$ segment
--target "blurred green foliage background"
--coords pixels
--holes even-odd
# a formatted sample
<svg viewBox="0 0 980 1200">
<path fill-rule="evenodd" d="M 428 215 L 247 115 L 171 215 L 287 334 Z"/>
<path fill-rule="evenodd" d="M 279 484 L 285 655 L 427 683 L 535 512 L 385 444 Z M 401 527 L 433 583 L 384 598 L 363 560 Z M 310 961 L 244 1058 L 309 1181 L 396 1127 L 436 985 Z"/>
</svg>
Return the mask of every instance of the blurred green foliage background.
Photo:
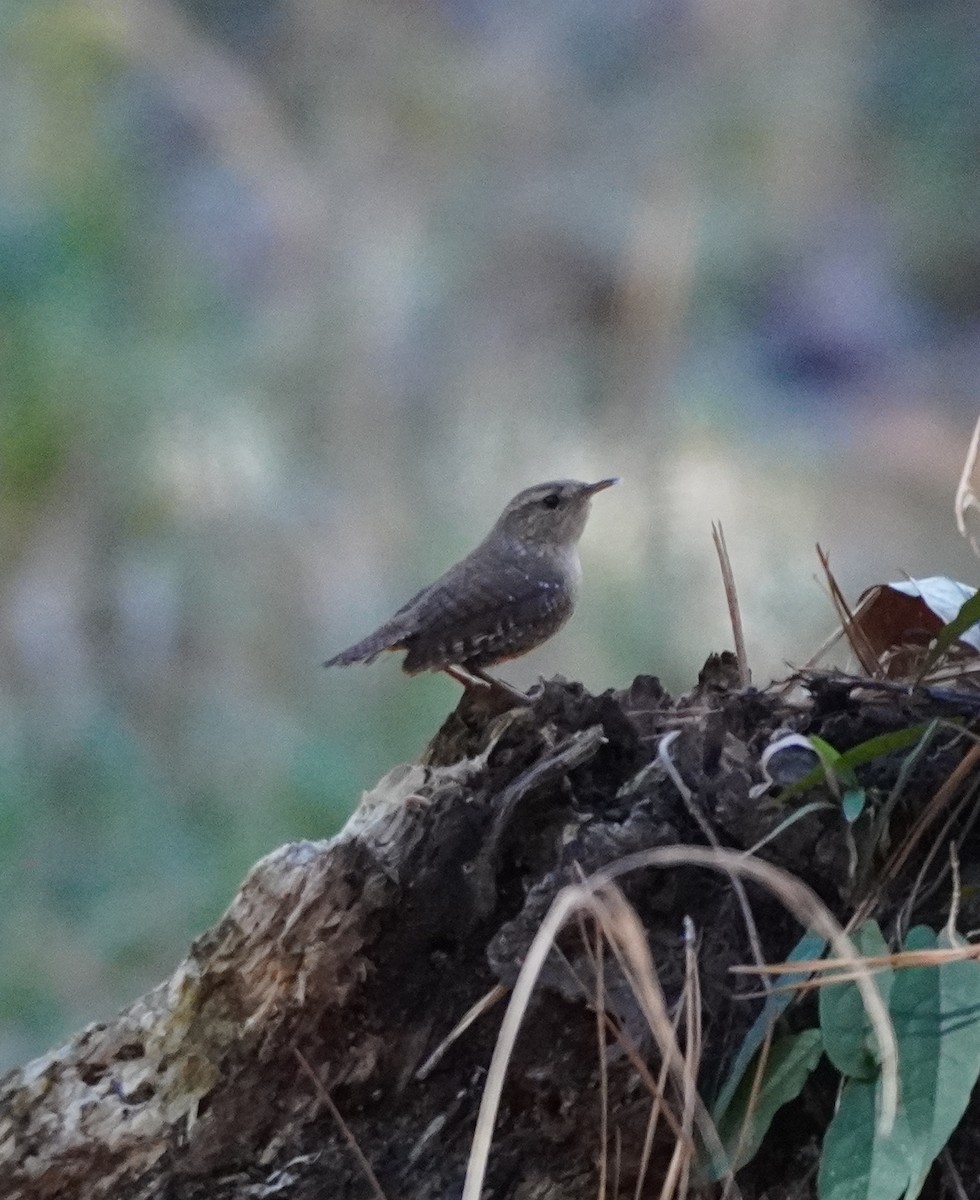
<svg viewBox="0 0 980 1200">
<path fill-rule="evenodd" d="M 405 679 L 392 658 L 365 670 L 322 672 L 318 662 L 365 632 L 480 538 L 512 492 L 547 477 L 622 474 L 624 486 L 600 497 L 583 544 L 584 594 L 572 625 L 506 674 L 519 686 L 557 670 L 600 690 L 652 670 L 675 690 L 688 686 L 707 652 L 730 644 L 709 522 L 725 521 L 758 683 L 807 657 L 834 621 L 814 576 L 819 539 L 851 594 L 903 571 L 975 578 L 975 564 L 953 530 L 950 501 L 975 412 L 980 346 L 980 9 L 963 0 L 332 0 L 7 0 L 0 6 L 0 1063 L 13 1064 L 123 1003 L 173 969 L 189 939 L 217 916 L 252 861 L 285 839 L 329 835 L 381 773 L 419 750 L 458 696 L 446 678 Z"/>
</svg>

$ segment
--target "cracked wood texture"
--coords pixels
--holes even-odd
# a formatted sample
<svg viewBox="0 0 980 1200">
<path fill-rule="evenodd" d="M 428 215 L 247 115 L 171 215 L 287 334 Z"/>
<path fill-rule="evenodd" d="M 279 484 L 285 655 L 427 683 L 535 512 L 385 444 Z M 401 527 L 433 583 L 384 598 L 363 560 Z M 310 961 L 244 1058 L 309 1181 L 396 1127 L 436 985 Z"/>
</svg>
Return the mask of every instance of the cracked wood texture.
<svg viewBox="0 0 980 1200">
<path fill-rule="evenodd" d="M 483 1084 L 503 1006 L 485 1012 L 423 1073 L 419 1069 L 473 1004 L 515 978 L 529 944 L 560 887 L 634 850 L 701 838 L 700 828 L 654 753 L 662 732 L 680 730 L 671 748 L 674 767 L 722 843 L 745 848 L 785 821 L 786 813 L 750 798 L 761 750 L 779 726 L 822 735 L 839 748 L 931 714 L 929 698 L 864 694 L 854 681 L 813 683 L 789 702 L 782 690 L 740 692 L 730 656 L 711 659 L 695 690 L 675 703 L 650 676 L 599 698 L 559 679 L 537 688 L 530 707 L 494 710 L 501 698 L 467 694 L 418 762 L 396 768 L 366 795 L 344 830 L 330 841 L 287 845 L 256 864 L 220 922 L 197 940 L 171 978 L 122 1012 L 0 1080 L 0 1195 L 5 1200 L 132 1200 L 368 1198 L 431 1200 L 459 1195 Z M 596 1040 L 594 948 L 573 922 L 547 964 L 509 1070 L 484 1193 L 495 1200 L 571 1200 L 596 1195 L 600 1154 L 600 1054 Z M 736 997 L 755 982 L 732 980 L 727 967 L 749 959 L 741 917 L 724 878 L 693 869 L 640 873 L 625 880 L 626 895 L 640 915 L 668 1002 L 676 1001 L 683 976 L 682 921 L 689 916 L 698 932 L 705 1042 L 700 1090 L 710 1097 L 758 1008 Z M 764 1148 L 739 1178 L 743 1196 L 809 1196 L 820 1133 L 813 1112 L 833 1106 L 833 1079 L 784 1113 L 774 1151 Z M 765 853 L 812 885 L 840 916 L 850 911 L 848 838 L 839 814 L 821 809 L 783 831 Z M 611 1040 L 606 1057 L 609 1153 L 622 1196 L 634 1196 L 651 1101 L 633 1066 Z M 625 980 L 607 954 L 601 991 L 608 1015 L 651 1065 L 657 1056 Z M 937 740 L 907 783 L 908 822 L 964 754 L 953 731 Z M 768 958 L 781 958 L 800 932 L 774 902 L 752 892 L 753 908 Z M 973 1104 L 955 1141 L 962 1175 L 975 1178 L 977 1111 Z M 672 1145 L 656 1143 L 642 1195 L 657 1195 Z M 872 766 L 886 790 L 901 763 Z M 964 866 L 974 843 L 960 846 Z M 892 817 L 898 837 L 904 809 Z"/>
</svg>

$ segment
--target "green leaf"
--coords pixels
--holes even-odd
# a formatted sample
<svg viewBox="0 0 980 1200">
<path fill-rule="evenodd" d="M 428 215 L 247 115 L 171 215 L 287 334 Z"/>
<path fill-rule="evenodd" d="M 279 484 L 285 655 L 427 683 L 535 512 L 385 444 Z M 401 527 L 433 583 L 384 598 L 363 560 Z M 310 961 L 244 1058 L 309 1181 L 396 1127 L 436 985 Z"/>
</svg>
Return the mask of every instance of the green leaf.
<svg viewBox="0 0 980 1200">
<path fill-rule="evenodd" d="M 832 745 L 816 735 L 810 735 L 809 739 L 820 759 L 822 769 L 827 783 L 838 799 L 840 795 L 838 767 L 841 761 L 841 754 Z"/>
<path fill-rule="evenodd" d="M 825 1134 L 818 1173 L 817 1188 L 819 1200 L 897 1200 L 907 1183 L 909 1172 L 906 1151 L 909 1136 L 904 1111 L 900 1108 L 894 1128 L 888 1137 L 880 1137 L 877 1127 L 878 1082 L 851 1078 L 844 1086 L 838 1107 Z"/>
<path fill-rule="evenodd" d="M 835 779 L 840 777 L 840 768 L 853 769 L 879 758 L 901 751 L 910 746 L 915 746 L 934 733 L 937 722 L 928 722 L 873 737 L 843 753 L 837 751 L 824 740 L 812 735 L 808 737 L 821 759 L 821 766 L 779 792 L 780 801 L 810 790 L 818 784 L 828 771 L 833 771 Z"/>
<path fill-rule="evenodd" d="M 827 781 L 836 795 L 840 796 L 840 785 L 843 784 L 845 788 L 860 790 L 860 786 L 853 767 L 840 752 L 823 739 L 811 734 L 809 739 L 820 758 Z"/>
<path fill-rule="evenodd" d="M 712 1118 L 716 1125 L 722 1121 L 748 1067 L 769 1031 L 794 998 L 794 988 L 809 977 L 809 971 L 784 975 L 780 981 L 780 990 L 771 992 L 745 1037 L 731 1066 L 728 1076 L 715 1101 L 712 1112 Z M 811 931 L 807 931 L 786 958 L 787 962 L 805 961 L 818 958 L 823 954 L 827 944 L 825 939 Z"/>
<path fill-rule="evenodd" d="M 911 1134 L 910 1175 L 906 1198 L 912 1200 L 919 1193 L 932 1162 L 946 1144 L 962 1116 L 980 1072 L 980 962 L 964 960 L 937 967 L 919 967 L 897 972 L 891 998 L 892 1013 L 899 1045 L 902 1094 Z M 941 944 L 929 929 L 919 927 L 910 931 L 905 943 L 908 949 L 929 949 Z"/>
<path fill-rule="evenodd" d="M 874 1079 L 878 1070 L 870 1024 L 859 990 L 854 982 L 821 986 L 819 993 L 819 1016 L 824 1048 L 831 1062 L 843 1075 L 861 1079 Z M 855 932 L 852 939 L 858 952 L 864 956 L 887 954 L 888 948 L 876 922 L 868 921 Z M 875 973 L 874 981 L 887 1005 L 892 983 L 891 969 Z"/>
<path fill-rule="evenodd" d="M 841 758 L 841 753 L 828 742 L 824 739 L 816 735 L 810 735 L 809 740 L 825 765 L 833 769 Z"/>
<path fill-rule="evenodd" d="M 841 760 L 847 767 L 854 768 L 890 754 L 895 753 L 917 743 L 928 733 L 932 732 L 935 722 L 924 722 L 906 728 L 875 736 L 851 748 L 840 755 Z"/>
<path fill-rule="evenodd" d="M 712 1118 L 717 1128 L 735 1119 L 728 1115 L 745 1080 L 748 1069 L 755 1059 L 760 1047 L 776 1022 L 795 997 L 794 987 L 809 978 L 810 972 L 799 972 L 783 976 L 780 981 L 780 988 L 771 992 L 744 1038 L 713 1106 Z M 786 962 L 808 960 L 820 957 L 826 948 L 826 940 L 813 932 L 807 931 L 787 956 Z M 729 1170 L 729 1160 L 712 1155 L 702 1147 L 701 1171 L 709 1179 L 718 1180 Z M 753 1075 L 749 1075 L 747 1086 L 751 1087 Z M 725 1149 L 730 1153 L 735 1149 L 733 1144 Z M 740 1117 L 734 1128 L 739 1129 L 741 1122 Z M 744 1114 L 744 1107 L 738 1110 Z"/>
<path fill-rule="evenodd" d="M 796 1097 L 821 1057 L 822 1039 L 819 1029 L 808 1029 L 797 1034 L 780 1037 L 772 1042 L 760 1086 L 750 1112 L 749 1107 L 755 1074 L 754 1069 L 746 1072 L 727 1109 L 723 1120 L 718 1123 L 717 1132 L 728 1153 L 732 1171 L 737 1170 L 754 1157 L 778 1109 Z M 711 1175 L 716 1180 L 721 1175 Z"/>
<path fill-rule="evenodd" d="M 825 1136 L 818 1178 L 819 1200 L 913 1200 L 920 1192 L 929 1169 L 960 1121 L 980 1072 L 980 964 L 971 960 L 894 971 L 888 1003 L 898 1042 L 900 1081 L 900 1106 L 895 1127 L 887 1139 L 879 1136 L 876 1127 L 880 1080 L 849 1079 L 842 1092 L 840 1104 Z M 930 930 L 920 927 L 909 932 L 905 949 L 932 949 L 941 943 Z"/>
<path fill-rule="evenodd" d="M 841 806 L 845 819 L 849 824 L 853 824 L 864 810 L 866 795 L 863 788 L 850 787 L 844 793 L 841 800 Z"/>
</svg>

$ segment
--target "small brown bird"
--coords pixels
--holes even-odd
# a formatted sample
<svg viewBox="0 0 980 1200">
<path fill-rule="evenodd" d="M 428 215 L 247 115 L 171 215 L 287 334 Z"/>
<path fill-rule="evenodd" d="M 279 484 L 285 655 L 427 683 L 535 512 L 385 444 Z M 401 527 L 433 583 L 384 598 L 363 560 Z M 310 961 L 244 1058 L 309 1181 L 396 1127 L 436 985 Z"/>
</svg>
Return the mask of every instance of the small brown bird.
<svg viewBox="0 0 980 1200">
<path fill-rule="evenodd" d="M 408 675 L 427 670 L 447 672 L 466 686 L 475 678 L 495 686 L 503 686 L 484 674 L 483 667 L 525 654 L 552 636 L 572 616 L 581 570 L 577 545 L 588 518 L 591 496 L 619 481 L 613 477 L 591 484 L 570 480 L 545 482 L 521 491 L 510 501 L 485 539 L 469 554 L 428 587 L 418 593 L 373 633 L 327 661 L 325 667 L 371 662 L 386 650 L 406 650 L 403 669 Z"/>
</svg>

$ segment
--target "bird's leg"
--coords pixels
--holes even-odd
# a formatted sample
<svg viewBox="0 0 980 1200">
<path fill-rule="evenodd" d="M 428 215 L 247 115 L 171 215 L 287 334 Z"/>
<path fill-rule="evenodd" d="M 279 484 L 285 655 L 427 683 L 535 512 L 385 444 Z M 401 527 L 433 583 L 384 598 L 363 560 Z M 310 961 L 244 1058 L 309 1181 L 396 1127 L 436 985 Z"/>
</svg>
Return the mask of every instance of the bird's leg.
<svg viewBox="0 0 980 1200">
<path fill-rule="evenodd" d="M 461 667 L 453 665 L 449 665 L 442 668 L 443 672 L 453 679 L 462 686 L 464 690 L 476 687 L 484 687 L 489 686 L 489 681 L 478 679 L 475 674 Z"/>
<path fill-rule="evenodd" d="M 465 689 L 479 688 L 485 689 L 501 698 L 524 705 L 530 703 L 527 695 L 506 683 L 487 674 L 478 667 L 450 665 L 441 669 Z"/>
<path fill-rule="evenodd" d="M 524 693 L 501 680 L 491 676 L 478 667 L 471 666 L 466 669 L 472 676 L 500 694 L 525 706 L 530 703 L 529 697 Z"/>
</svg>

